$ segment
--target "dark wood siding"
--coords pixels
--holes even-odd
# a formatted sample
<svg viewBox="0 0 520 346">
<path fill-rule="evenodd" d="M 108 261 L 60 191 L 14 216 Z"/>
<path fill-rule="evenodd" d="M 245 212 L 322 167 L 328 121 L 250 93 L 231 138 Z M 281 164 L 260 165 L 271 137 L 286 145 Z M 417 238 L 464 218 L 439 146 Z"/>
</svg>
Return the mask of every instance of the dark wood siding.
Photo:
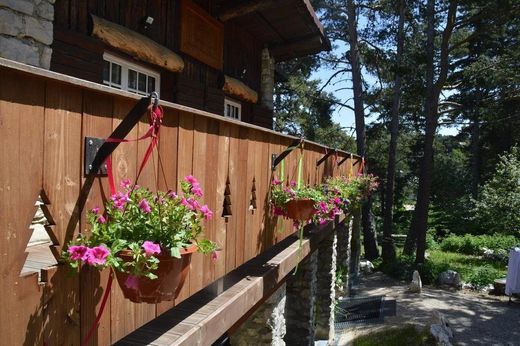
<svg viewBox="0 0 520 346">
<path fill-rule="evenodd" d="M 105 50 L 110 51 L 102 42 L 89 36 L 89 12 L 140 33 L 182 56 L 186 66 L 182 73 L 173 73 L 148 64 L 142 64 L 161 73 L 161 97 L 166 100 L 223 115 L 224 95 L 218 83 L 219 74 L 223 73 L 242 80 L 253 89 L 260 93 L 261 57 L 262 44 L 247 32 L 229 22 L 225 23 L 224 32 L 224 64 L 223 71 L 219 71 L 179 51 L 180 13 L 180 0 L 56 0 L 55 11 L 53 54 L 51 62 L 51 70 L 95 82 L 101 82 L 102 68 L 102 55 Z M 272 122 L 272 113 L 257 105 L 242 102 L 243 121 L 250 122 L 263 126 L 271 128 Z M 198 5 L 214 15 L 214 0 L 193 0 Z M 143 24 L 146 15 L 154 18 L 153 24 L 146 30 Z"/>
</svg>

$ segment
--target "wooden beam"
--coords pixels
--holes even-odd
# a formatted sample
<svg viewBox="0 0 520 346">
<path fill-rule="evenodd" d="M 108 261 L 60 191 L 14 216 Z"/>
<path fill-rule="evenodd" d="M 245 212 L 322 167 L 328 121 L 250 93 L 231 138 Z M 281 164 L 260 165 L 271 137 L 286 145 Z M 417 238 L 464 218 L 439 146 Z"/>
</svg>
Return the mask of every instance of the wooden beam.
<svg viewBox="0 0 520 346">
<path fill-rule="evenodd" d="M 239 17 L 246 15 L 253 12 L 268 9 L 280 4 L 281 0 L 251 0 L 237 4 L 237 0 L 229 1 L 223 6 L 218 15 L 219 19 L 224 22 Z"/>
<path fill-rule="evenodd" d="M 281 43 L 275 44 L 270 47 L 271 54 L 275 57 L 276 61 L 280 61 L 279 58 L 287 54 L 291 55 L 298 55 L 298 51 L 321 51 L 323 42 L 322 36 L 318 34 L 311 34 L 294 39 Z"/>
<path fill-rule="evenodd" d="M 184 64 L 182 58 L 170 50 L 154 41 L 138 33 L 120 25 L 111 22 L 91 14 L 92 26 L 91 35 L 100 39 L 107 44 L 138 59 L 161 67 L 174 72 L 179 72 L 183 70 Z"/>
</svg>

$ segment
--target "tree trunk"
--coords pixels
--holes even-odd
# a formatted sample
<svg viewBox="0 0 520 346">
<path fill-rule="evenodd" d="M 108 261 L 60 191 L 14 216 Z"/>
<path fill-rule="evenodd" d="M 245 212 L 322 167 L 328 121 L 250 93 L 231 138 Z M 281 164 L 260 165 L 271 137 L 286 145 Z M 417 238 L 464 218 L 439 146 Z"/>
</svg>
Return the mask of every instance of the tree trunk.
<svg viewBox="0 0 520 346">
<path fill-rule="evenodd" d="M 348 56 L 352 72 L 352 82 L 356 131 L 357 154 L 364 158 L 366 152 L 366 144 L 365 121 L 363 98 L 363 90 L 362 75 L 359 54 L 356 12 L 356 7 L 353 0 L 346 0 L 347 12 L 348 38 L 350 49 Z M 365 240 L 365 254 L 373 259 L 379 257 L 379 253 L 377 247 L 377 242 L 374 228 L 367 228 L 363 227 L 363 233 Z M 362 213 L 363 222 L 363 226 L 371 224 L 370 220 L 365 218 L 371 214 L 371 211 Z M 368 207 L 363 205 L 362 210 Z"/>
<path fill-rule="evenodd" d="M 435 68 L 434 64 L 435 50 L 434 46 L 435 32 L 435 0 L 428 0 L 428 9 L 427 18 L 428 22 L 426 52 L 427 56 L 427 62 L 426 81 L 427 85 L 424 111 L 426 118 L 426 124 L 424 144 L 424 155 L 421 161 L 419 177 L 419 183 L 414 215 L 412 221 L 409 236 L 415 237 L 417 241 L 416 263 L 424 263 L 425 257 L 427 224 L 429 203 L 433 169 L 433 144 L 438 123 L 438 112 L 439 96 L 443 86 L 446 81 L 449 67 L 449 42 L 456 21 L 457 1 L 450 2 L 447 17 L 446 26 L 442 33 L 442 37 L 440 51 L 439 74 L 436 82 L 434 84 L 434 74 Z M 407 246 L 410 243 L 407 238 Z"/>
<path fill-rule="evenodd" d="M 480 163 L 479 156 L 480 132 L 480 123 L 477 117 L 473 122 L 471 126 L 471 142 L 470 146 L 471 156 L 471 191 L 473 198 L 477 198 L 478 196 L 479 189 L 478 189 L 480 177 Z"/>
<path fill-rule="evenodd" d="M 362 220 L 363 238 L 363 242 L 365 254 L 365 258 L 369 260 L 373 260 L 379 258 L 379 250 L 377 245 L 375 217 L 372 211 L 372 199 L 371 197 L 363 204 L 362 209 Z"/>
<path fill-rule="evenodd" d="M 396 156 L 399 125 L 400 96 L 402 83 L 401 68 L 404 43 L 404 28 L 405 6 L 405 0 L 400 0 L 399 5 L 399 17 L 397 37 L 396 71 L 393 89 L 393 98 L 390 128 L 390 136 L 391 134 L 388 156 L 385 203 L 383 229 L 382 256 L 384 262 L 389 263 L 394 261 L 396 256 L 395 247 L 392 237 L 393 211 L 394 197 L 394 189 L 396 165 Z"/>
</svg>

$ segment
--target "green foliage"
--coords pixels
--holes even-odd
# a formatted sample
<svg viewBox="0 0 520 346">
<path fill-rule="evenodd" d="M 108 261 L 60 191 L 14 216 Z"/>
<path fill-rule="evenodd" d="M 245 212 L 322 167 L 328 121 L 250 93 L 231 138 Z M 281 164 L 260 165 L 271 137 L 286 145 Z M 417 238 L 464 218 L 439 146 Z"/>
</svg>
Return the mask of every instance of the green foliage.
<svg viewBox="0 0 520 346">
<path fill-rule="evenodd" d="M 437 344 L 433 336 L 432 336 L 427 328 L 423 329 L 419 329 L 413 325 L 405 325 L 398 328 L 389 328 L 370 334 L 361 336 L 353 340 L 352 345 L 355 346 L 379 346 L 383 344 L 386 346 L 400 346 L 404 345 L 411 346 L 433 346 Z"/>
<path fill-rule="evenodd" d="M 461 253 L 471 255 L 481 255 L 483 247 L 493 250 L 506 250 L 520 243 L 520 239 L 510 235 L 501 235 L 497 234 L 491 235 L 473 235 L 468 234 L 461 236 L 451 235 L 443 240 L 440 245 L 441 250 L 445 251 Z"/>
<path fill-rule="evenodd" d="M 470 274 L 467 276 L 466 281 L 474 286 L 474 287 L 479 289 L 491 284 L 497 279 L 503 277 L 503 272 L 500 271 L 488 264 L 483 266 L 473 267 Z"/>
<path fill-rule="evenodd" d="M 488 232 L 494 232 L 504 234 L 511 234 L 520 237 L 520 148 L 514 147 L 509 154 L 502 155 L 494 173 L 491 179 L 485 183 L 479 196 L 475 203 L 475 218 L 477 222 L 482 228 Z"/>
</svg>

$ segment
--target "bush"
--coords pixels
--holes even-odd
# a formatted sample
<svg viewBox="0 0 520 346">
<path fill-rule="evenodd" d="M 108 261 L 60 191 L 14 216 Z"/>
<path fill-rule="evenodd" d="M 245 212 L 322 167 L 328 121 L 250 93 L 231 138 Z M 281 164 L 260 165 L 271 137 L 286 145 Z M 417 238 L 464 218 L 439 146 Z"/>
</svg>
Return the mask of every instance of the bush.
<svg viewBox="0 0 520 346">
<path fill-rule="evenodd" d="M 513 147 L 510 154 L 502 155 L 496 167 L 496 170 L 492 178 L 485 183 L 478 198 L 475 202 L 475 221 L 479 224 L 482 229 L 503 234 L 512 234 L 520 237 L 520 148 Z"/>
<path fill-rule="evenodd" d="M 468 276 L 466 281 L 471 284 L 476 288 L 480 289 L 494 282 L 493 281 L 503 276 L 501 272 L 489 265 L 474 267 L 471 272 Z"/>
<path fill-rule="evenodd" d="M 453 235 L 446 238 L 441 242 L 440 246 L 441 250 L 446 251 L 468 254 L 469 255 L 481 255 L 484 247 L 494 250 L 506 250 L 518 244 L 520 240 L 513 236 L 509 235 L 480 235 L 476 236 L 467 234 L 463 236 L 455 236 Z"/>
</svg>

